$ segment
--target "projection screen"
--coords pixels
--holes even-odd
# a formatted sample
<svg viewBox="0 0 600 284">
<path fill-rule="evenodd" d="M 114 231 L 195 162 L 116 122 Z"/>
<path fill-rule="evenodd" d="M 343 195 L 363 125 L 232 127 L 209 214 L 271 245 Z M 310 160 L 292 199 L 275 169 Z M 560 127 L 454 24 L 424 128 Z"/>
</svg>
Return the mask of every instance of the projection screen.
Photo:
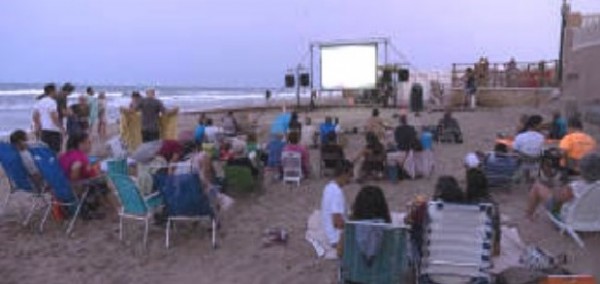
<svg viewBox="0 0 600 284">
<path fill-rule="evenodd" d="M 372 89 L 376 87 L 377 77 L 377 44 L 374 43 L 370 44 L 332 45 L 320 46 L 320 62 L 321 88 L 333 90 L 346 89 Z"/>
</svg>

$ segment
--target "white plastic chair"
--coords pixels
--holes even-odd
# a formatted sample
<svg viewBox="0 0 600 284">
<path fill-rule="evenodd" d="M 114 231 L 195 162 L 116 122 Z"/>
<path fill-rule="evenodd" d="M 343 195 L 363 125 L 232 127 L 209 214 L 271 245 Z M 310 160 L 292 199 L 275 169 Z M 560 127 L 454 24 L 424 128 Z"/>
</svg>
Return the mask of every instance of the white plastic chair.
<svg viewBox="0 0 600 284">
<path fill-rule="evenodd" d="M 582 196 L 574 200 L 572 205 L 566 216 L 557 216 L 548 211 L 547 214 L 552 222 L 557 226 L 561 233 L 567 232 L 582 249 L 586 246 L 577 233 L 577 231 L 582 232 L 600 232 L 600 206 L 597 205 L 600 204 L 600 181 L 597 181 L 588 185 L 591 188 Z"/>
<path fill-rule="evenodd" d="M 299 152 L 291 151 L 283 151 L 281 159 L 282 163 L 283 171 L 283 183 L 293 182 L 300 186 L 300 182 L 303 174 L 302 169 L 301 155 Z"/>
</svg>

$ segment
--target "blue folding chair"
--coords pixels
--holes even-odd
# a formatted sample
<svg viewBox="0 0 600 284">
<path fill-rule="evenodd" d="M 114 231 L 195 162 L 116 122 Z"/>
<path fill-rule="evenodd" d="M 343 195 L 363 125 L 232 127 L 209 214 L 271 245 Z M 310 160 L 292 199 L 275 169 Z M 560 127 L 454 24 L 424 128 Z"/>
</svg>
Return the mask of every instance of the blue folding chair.
<svg viewBox="0 0 600 284">
<path fill-rule="evenodd" d="M 116 192 L 121 205 L 119 212 L 119 239 L 123 240 L 123 219 L 130 219 L 144 221 L 145 225 L 143 240 L 144 247 L 146 247 L 149 227 L 149 222 L 152 218 L 152 214 L 156 209 L 162 205 L 162 200 L 160 194 L 157 192 L 148 196 L 142 196 L 139 190 L 131 178 L 127 175 L 116 173 L 111 173 L 109 165 L 109 180 Z"/>
<path fill-rule="evenodd" d="M 81 210 L 82 205 L 89 193 L 89 188 L 88 186 L 80 198 L 75 194 L 70 183 L 59 164 L 55 153 L 46 146 L 36 146 L 29 149 L 39 170 L 41 175 L 49 186 L 53 197 L 51 202 L 47 207 L 40 225 L 40 231 L 42 231 L 53 206 L 57 205 L 62 207 L 66 207 L 72 216 L 67 227 L 66 234 L 70 235 L 73 229 L 78 216 Z M 79 185 L 85 186 L 85 181 Z"/>
<path fill-rule="evenodd" d="M 24 192 L 32 195 L 32 205 L 22 225 L 27 225 L 40 202 L 45 203 L 42 195 L 42 191 L 40 188 L 36 188 L 29 176 L 27 171 L 23 164 L 21 157 L 17 149 L 11 144 L 4 142 L 0 142 L 0 163 L 8 180 L 9 187 L 9 191 L 3 203 L 3 207 L 6 208 L 12 195 L 18 192 Z"/>
<path fill-rule="evenodd" d="M 163 197 L 167 214 L 166 233 L 166 247 L 169 248 L 170 244 L 170 233 L 171 225 L 176 221 L 197 221 L 210 220 L 212 229 L 212 245 L 215 249 L 217 245 L 216 240 L 217 220 L 217 216 L 208 196 L 205 193 L 202 188 L 200 179 L 197 173 L 173 174 L 167 174 L 163 172 L 154 176 L 154 187 L 160 192 Z"/>
</svg>

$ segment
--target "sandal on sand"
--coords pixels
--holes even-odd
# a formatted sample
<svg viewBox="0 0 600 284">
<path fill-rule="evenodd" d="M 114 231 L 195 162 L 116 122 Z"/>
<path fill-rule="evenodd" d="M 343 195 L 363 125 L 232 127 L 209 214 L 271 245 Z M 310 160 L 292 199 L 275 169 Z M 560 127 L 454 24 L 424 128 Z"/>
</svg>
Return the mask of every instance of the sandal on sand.
<svg viewBox="0 0 600 284">
<path fill-rule="evenodd" d="M 286 229 L 278 228 L 269 228 L 263 233 L 262 244 L 263 242 L 263 247 L 269 247 L 275 245 L 286 245 L 288 240 L 288 232 Z"/>
</svg>

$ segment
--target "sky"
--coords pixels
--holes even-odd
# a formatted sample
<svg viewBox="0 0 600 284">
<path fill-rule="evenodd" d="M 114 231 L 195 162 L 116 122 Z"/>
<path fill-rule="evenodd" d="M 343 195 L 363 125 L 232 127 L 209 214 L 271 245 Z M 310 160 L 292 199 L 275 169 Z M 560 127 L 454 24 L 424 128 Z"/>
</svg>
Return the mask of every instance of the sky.
<svg viewBox="0 0 600 284">
<path fill-rule="evenodd" d="M 513 57 L 521 61 L 535 61 L 558 58 L 561 0 L 1 0 L 0 5 L 0 82 L 74 82 L 82 84 L 173 85 L 216 87 L 274 87 L 283 85 L 283 76 L 289 68 L 299 63 L 308 64 L 308 47 L 310 42 L 324 42 L 339 39 L 362 39 L 376 37 L 389 37 L 397 53 L 390 52 L 389 61 L 408 61 L 418 70 L 449 70 L 452 63 L 474 62 L 481 56 L 487 56 L 490 61 L 504 62 Z M 600 12 L 600 0 L 572 0 L 573 9 L 587 13 Z"/>
</svg>

